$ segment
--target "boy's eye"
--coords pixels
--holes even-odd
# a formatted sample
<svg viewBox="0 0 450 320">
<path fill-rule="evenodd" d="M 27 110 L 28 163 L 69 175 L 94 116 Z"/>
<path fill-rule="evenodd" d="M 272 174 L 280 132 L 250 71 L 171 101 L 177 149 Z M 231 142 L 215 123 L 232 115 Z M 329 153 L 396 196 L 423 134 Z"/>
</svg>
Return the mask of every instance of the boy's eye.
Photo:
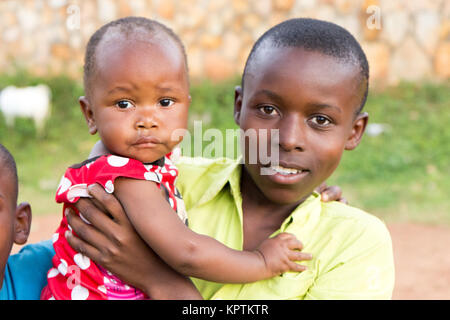
<svg viewBox="0 0 450 320">
<path fill-rule="evenodd" d="M 315 116 L 310 120 L 315 124 L 321 126 L 325 126 L 331 123 L 331 121 L 327 118 L 323 116 L 317 115 L 319 116 Z"/>
<path fill-rule="evenodd" d="M 172 105 L 174 102 L 173 100 L 169 99 L 161 99 L 159 103 L 160 103 L 160 105 L 164 107 L 168 107 Z"/>
<path fill-rule="evenodd" d="M 267 115 L 273 115 L 277 114 L 277 111 L 275 107 L 267 105 L 268 106 L 263 106 L 259 107 L 259 110 L 262 112 Z"/>
<path fill-rule="evenodd" d="M 121 109 L 127 109 L 133 107 L 133 105 L 130 101 L 124 100 L 120 100 L 122 101 L 119 101 L 115 104 Z"/>
</svg>

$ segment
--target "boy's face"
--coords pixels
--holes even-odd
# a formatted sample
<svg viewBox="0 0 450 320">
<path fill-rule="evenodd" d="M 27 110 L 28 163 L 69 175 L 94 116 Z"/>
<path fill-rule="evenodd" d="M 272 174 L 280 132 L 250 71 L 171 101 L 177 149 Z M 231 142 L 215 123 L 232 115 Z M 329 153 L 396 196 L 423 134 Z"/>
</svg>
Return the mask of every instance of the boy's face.
<svg viewBox="0 0 450 320">
<path fill-rule="evenodd" d="M 265 197 L 276 203 L 289 204 L 302 201 L 311 194 L 313 190 L 329 177 L 337 167 L 344 149 L 351 150 L 357 146 L 364 131 L 368 119 L 367 114 L 355 115 L 361 102 L 364 87 L 361 83 L 358 67 L 342 62 L 335 58 L 313 51 L 307 51 L 301 48 L 261 48 L 245 77 L 244 91 L 237 87 L 235 98 L 235 120 L 244 132 L 248 129 L 279 129 L 279 167 L 260 163 L 250 164 L 246 147 L 245 168 Z M 268 133 L 268 141 L 267 150 L 270 150 L 270 133 Z M 261 174 L 262 167 L 271 174 Z"/>
<path fill-rule="evenodd" d="M 162 157 L 173 149 L 182 140 L 178 136 L 174 140 L 172 136 L 176 129 L 185 129 L 187 124 L 187 114 L 190 101 L 188 80 L 184 58 L 178 46 L 172 41 L 155 38 L 144 41 L 117 35 L 115 40 L 102 41 L 97 49 L 96 60 L 96 71 L 90 82 L 90 96 L 80 98 L 80 103 L 88 124 L 91 134 L 98 132 L 106 148 L 112 153 L 133 158 L 145 162 L 152 162 Z"/>
<path fill-rule="evenodd" d="M 2 286 L 5 268 L 13 243 L 24 244 L 28 237 L 31 221 L 31 210 L 28 204 L 24 203 L 16 207 L 16 198 L 13 178 L 11 174 L 0 164 L 0 290 Z"/>
</svg>

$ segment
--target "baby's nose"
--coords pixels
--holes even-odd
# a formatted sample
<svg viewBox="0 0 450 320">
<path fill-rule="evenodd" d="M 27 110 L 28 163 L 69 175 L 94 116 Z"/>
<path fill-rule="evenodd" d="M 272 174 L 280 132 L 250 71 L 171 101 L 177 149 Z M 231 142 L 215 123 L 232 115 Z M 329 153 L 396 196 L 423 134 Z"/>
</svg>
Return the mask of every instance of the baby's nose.
<svg viewBox="0 0 450 320">
<path fill-rule="evenodd" d="M 139 109 L 138 116 L 136 122 L 136 128 L 139 129 L 148 129 L 158 127 L 158 123 L 156 114 L 155 114 L 154 110 L 150 110 L 153 108 L 147 107 L 149 108 L 145 107 L 140 110 Z"/>
</svg>

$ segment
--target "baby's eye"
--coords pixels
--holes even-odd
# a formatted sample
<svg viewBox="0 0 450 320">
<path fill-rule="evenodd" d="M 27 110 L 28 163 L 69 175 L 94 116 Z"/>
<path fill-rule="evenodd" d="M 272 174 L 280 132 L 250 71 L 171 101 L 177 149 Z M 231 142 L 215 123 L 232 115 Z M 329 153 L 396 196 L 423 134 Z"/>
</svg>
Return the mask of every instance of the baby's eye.
<svg viewBox="0 0 450 320">
<path fill-rule="evenodd" d="M 117 102 L 116 105 L 117 106 L 121 109 L 127 109 L 133 107 L 133 104 L 129 101 L 125 100 L 121 100 Z"/>
<path fill-rule="evenodd" d="M 266 115 L 276 115 L 278 113 L 275 107 L 268 105 L 264 106 L 259 107 L 259 110 L 265 114 Z"/>
<path fill-rule="evenodd" d="M 318 115 L 313 117 L 312 116 L 311 121 L 315 124 L 321 126 L 326 126 L 330 124 L 332 122 L 329 119 L 323 116 Z"/>
<path fill-rule="evenodd" d="M 164 107 L 168 107 L 172 105 L 175 102 L 172 100 L 167 98 L 165 99 L 161 99 L 159 103 L 160 103 L 160 105 Z"/>
</svg>

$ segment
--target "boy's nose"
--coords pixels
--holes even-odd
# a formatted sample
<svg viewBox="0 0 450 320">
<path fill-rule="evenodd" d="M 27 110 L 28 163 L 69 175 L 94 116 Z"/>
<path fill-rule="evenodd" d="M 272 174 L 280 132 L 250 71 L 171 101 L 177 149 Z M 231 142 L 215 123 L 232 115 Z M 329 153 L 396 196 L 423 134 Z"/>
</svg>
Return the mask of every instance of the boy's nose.
<svg viewBox="0 0 450 320">
<path fill-rule="evenodd" d="M 304 151 L 305 147 L 305 143 L 306 135 L 304 129 L 303 121 L 300 116 L 289 115 L 283 120 L 279 128 L 279 144 L 281 148 L 285 151 L 292 151 L 296 150 L 299 151 Z"/>
</svg>

